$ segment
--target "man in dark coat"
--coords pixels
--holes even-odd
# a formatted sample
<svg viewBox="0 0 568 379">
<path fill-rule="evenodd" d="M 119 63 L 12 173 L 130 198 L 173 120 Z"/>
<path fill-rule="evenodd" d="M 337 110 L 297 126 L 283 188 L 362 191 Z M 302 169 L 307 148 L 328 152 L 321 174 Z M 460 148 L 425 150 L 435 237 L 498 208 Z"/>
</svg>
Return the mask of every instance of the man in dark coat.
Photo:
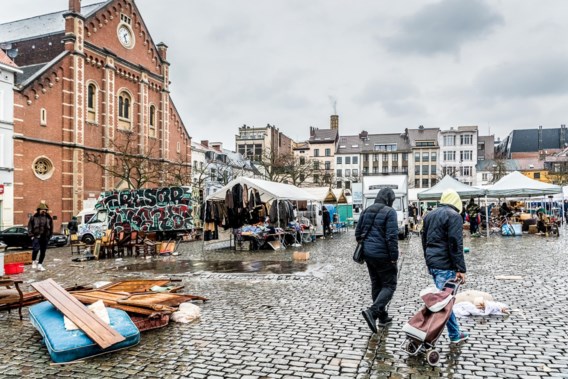
<svg viewBox="0 0 568 379">
<path fill-rule="evenodd" d="M 70 234 L 77 234 L 78 232 L 78 224 L 77 217 L 75 216 L 73 216 L 71 220 L 71 221 L 68 222 L 67 227 Z"/>
<path fill-rule="evenodd" d="M 328 207 L 323 206 L 322 209 L 322 218 L 323 228 L 324 238 L 328 235 L 330 235 L 333 239 L 333 235 L 331 229 L 331 219 L 330 214 L 327 208 Z"/>
<path fill-rule="evenodd" d="M 447 280 L 458 279 L 464 284 L 466 279 L 466 268 L 463 250 L 463 222 L 460 214 L 462 205 L 461 199 L 454 189 L 444 191 L 440 200 L 440 206 L 425 216 L 422 235 L 422 245 L 427 266 L 437 288 L 442 290 Z M 451 343 L 455 344 L 469 339 L 469 334 L 461 331 L 453 311 L 446 325 Z"/>
<path fill-rule="evenodd" d="M 396 211 L 392 207 L 395 197 L 393 190 L 389 188 L 382 188 L 378 194 L 373 205 L 364 210 L 357 225 L 355 236 L 358 242 L 363 241 L 364 258 L 368 269 L 371 282 L 373 304 L 367 309 L 361 312 L 372 332 L 377 333 L 376 319 L 379 319 L 379 326 L 386 326 L 393 322 L 386 309 L 393 296 L 397 285 L 397 263 L 399 255 L 398 246 L 398 227 Z"/>
<path fill-rule="evenodd" d="M 28 225 L 28 233 L 32 239 L 32 268 L 41 271 L 45 271 L 43 264 L 48 244 L 53 232 L 53 222 L 51 217 L 48 213 L 48 206 L 44 203 L 40 203 L 35 214 L 30 217 Z M 39 261 L 38 258 L 38 251 L 39 253 Z"/>
</svg>

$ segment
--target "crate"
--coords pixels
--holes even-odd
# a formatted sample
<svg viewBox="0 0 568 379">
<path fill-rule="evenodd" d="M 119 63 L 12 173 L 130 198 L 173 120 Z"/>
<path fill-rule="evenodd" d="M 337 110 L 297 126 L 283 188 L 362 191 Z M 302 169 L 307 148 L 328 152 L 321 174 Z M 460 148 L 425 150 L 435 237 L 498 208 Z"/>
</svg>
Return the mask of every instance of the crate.
<svg viewBox="0 0 568 379">
<path fill-rule="evenodd" d="M 6 275 L 10 275 L 23 273 L 24 271 L 24 264 L 22 263 L 7 263 L 9 264 L 4 264 L 4 271 Z"/>
<path fill-rule="evenodd" d="M 537 234 L 538 231 L 537 226 L 538 225 L 529 225 L 528 228 L 528 233 L 531 234 Z"/>
<path fill-rule="evenodd" d="M 27 252 L 9 253 L 5 254 L 4 258 L 4 262 L 5 264 L 10 263 L 16 263 L 31 264 L 32 262 L 32 252 L 28 251 Z"/>
<path fill-rule="evenodd" d="M 235 246 L 235 250 L 240 251 L 248 251 L 252 250 L 251 247 L 251 241 L 237 241 Z"/>
</svg>

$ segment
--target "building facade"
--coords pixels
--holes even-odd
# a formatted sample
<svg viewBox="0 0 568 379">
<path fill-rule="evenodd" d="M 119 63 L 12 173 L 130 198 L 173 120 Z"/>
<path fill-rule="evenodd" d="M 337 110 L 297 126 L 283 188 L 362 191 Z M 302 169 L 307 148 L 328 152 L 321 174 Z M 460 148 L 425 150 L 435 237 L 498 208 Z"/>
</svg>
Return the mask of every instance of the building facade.
<svg viewBox="0 0 568 379">
<path fill-rule="evenodd" d="M 257 127 L 245 125 L 239 128 L 239 133 L 235 137 L 235 151 L 248 159 L 259 161 L 269 158 L 271 156 L 277 157 L 292 154 L 293 140 L 284 134 L 277 128 L 273 125 L 267 124 L 267 127 Z"/>
<path fill-rule="evenodd" d="M 478 159 L 478 126 L 459 126 L 456 128 L 452 127 L 448 130 L 441 130 L 439 133 L 438 145 L 440 146 L 440 159 L 441 177 L 449 175 L 463 183 L 470 185 L 476 185 L 476 166 Z"/>
<path fill-rule="evenodd" d="M 56 228 L 82 209 L 84 200 L 105 190 L 119 188 L 125 183 L 88 160 L 86 154 L 91 154 L 110 166 L 115 164 L 118 145 L 130 144 L 135 153 L 150 159 L 190 166 L 191 160 L 191 140 L 169 94 L 170 78 L 166 44 L 155 44 L 133 0 L 113 0 L 81 7 L 81 0 L 70 0 L 68 10 L 0 25 L 0 39 L 19 51 L 15 61 L 23 70 L 23 75 L 16 75 L 16 89 L 14 109 L 14 203 L 14 222 L 23 225 L 40 200 L 46 201 L 55 220 Z M 168 178 L 163 178 L 154 186 L 167 183 Z"/>
<path fill-rule="evenodd" d="M 21 74 L 22 72 L 3 50 L 0 49 L 0 150 L 0 230 L 13 225 L 14 201 L 14 156 L 13 137 L 14 133 L 13 129 L 14 91 L 14 82 L 16 74 Z"/>
<path fill-rule="evenodd" d="M 416 189 L 429 188 L 435 185 L 440 179 L 439 161 L 440 151 L 438 140 L 439 132 L 439 128 L 425 128 L 422 125 L 418 128 L 405 130 L 412 152 L 410 166 L 414 168 L 409 170 L 409 186 Z"/>
</svg>

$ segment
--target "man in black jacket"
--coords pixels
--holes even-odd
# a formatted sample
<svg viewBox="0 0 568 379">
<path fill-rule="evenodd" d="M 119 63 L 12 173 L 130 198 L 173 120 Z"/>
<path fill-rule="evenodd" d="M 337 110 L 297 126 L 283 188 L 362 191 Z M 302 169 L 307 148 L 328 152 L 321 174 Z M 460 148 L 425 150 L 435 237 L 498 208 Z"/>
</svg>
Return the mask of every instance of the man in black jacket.
<svg viewBox="0 0 568 379">
<path fill-rule="evenodd" d="M 40 203 L 35 214 L 30 217 L 28 225 L 28 233 L 32 239 L 32 268 L 41 271 L 45 271 L 43 264 L 48 244 L 49 241 L 53 233 L 53 222 L 51 217 L 48 213 L 48 206 L 44 203 Z M 38 258 L 38 252 L 39 254 L 39 261 Z"/>
<path fill-rule="evenodd" d="M 466 280 L 466 268 L 463 250 L 463 220 L 460 214 L 462 207 L 461 199 L 454 189 L 449 189 L 443 192 L 440 202 L 440 206 L 425 216 L 422 235 L 422 245 L 427 266 L 437 288 L 443 289 L 445 282 L 452 279 L 459 279 L 464 284 Z M 453 311 L 447 324 L 448 333 L 451 343 L 457 343 L 469 339 L 469 334 L 461 331 Z"/>
<path fill-rule="evenodd" d="M 361 215 L 355 232 L 355 236 L 358 242 L 364 241 L 364 257 L 371 281 L 373 304 L 367 309 L 361 312 L 372 332 L 377 333 L 376 319 L 379 319 L 379 326 L 386 326 L 392 322 L 392 317 L 389 316 L 386 308 L 393 296 L 397 285 L 397 262 L 399 254 L 398 247 L 398 227 L 396 211 L 392 207 L 395 197 L 393 190 L 389 188 L 382 188 L 378 194 L 373 205 L 367 208 Z"/>
</svg>

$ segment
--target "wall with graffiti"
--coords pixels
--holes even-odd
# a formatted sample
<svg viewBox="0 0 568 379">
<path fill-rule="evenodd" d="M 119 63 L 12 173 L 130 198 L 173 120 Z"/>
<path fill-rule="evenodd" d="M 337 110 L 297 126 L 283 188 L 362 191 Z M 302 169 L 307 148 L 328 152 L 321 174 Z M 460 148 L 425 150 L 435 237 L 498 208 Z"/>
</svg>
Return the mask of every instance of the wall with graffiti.
<svg viewBox="0 0 568 379">
<path fill-rule="evenodd" d="M 190 187 L 165 187 L 163 188 L 115 191 L 108 191 L 101 194 L 95 206 L 98 211 L 95 221 L 81 226 L 78 235 L 91 234 L 96 238 L 101 238 L 107 229 L 112 229 L 117 232 L 127 229 L 146 232 L 186 230 L 194 229 L 193 202 Z"/>
</svg>

